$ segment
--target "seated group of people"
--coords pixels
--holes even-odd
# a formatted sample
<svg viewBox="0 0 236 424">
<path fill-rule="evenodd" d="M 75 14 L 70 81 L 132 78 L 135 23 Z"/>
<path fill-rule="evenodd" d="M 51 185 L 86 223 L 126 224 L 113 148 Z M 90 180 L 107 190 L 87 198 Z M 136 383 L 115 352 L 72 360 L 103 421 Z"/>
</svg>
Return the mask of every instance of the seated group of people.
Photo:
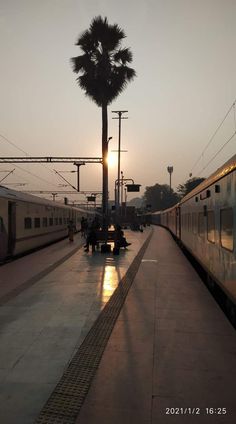
<svg viewBox="0 0 236 424">
<path fill-rule="evenodd" d="M 100 228 L 100 226 L 99 221 L 95 218 L 88 229 L 86 241 L 86 243 L 84 246 L 85 252 L 89 252 L 89 247 L 91 244 L 92 248 L 92 250 L 94 253 L 96 245 L 98 248 L 97 232 Z M 126 248 L 128 246 L 132 244 L 130 242 L 129 244 L 124 236 L 124 233 L 120 225 L 116 225 L 115 229 L 114 242 L 114 246 L 117 250 L 118 249 L 122 247 Z"/>
</svg>

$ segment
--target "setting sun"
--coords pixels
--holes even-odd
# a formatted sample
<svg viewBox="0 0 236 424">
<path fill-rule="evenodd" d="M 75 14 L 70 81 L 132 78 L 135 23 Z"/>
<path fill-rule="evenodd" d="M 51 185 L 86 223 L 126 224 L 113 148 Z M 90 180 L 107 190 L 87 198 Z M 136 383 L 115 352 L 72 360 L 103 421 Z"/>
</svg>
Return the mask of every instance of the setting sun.
<svg viewBox="0 0 236 424">
<path fill-rule="evenodd" d="M 115 164 L 116 166 L 117 159 L 115 154 L 113 153 L 109 153 L 108 156 L 108 163 L 109 167 L 114 168 Z"/>
</svg>

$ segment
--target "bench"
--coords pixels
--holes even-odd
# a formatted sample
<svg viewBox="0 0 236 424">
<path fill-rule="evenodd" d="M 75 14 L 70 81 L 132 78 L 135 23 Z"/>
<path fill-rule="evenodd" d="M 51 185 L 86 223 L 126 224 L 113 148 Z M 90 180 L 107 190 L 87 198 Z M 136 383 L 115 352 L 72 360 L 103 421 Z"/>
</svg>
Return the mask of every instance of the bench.
<svg viewBox="0 0 236 424">
<path fill-rule="evenodd" d="M 124 247 L 125 248 L 132 243 L 127 243 L 125 239 L 124 240 L 125 243 L 122 243 L 122 241 L 118 241 L 116 237 L 116 231 L 114 230 L 102 231 L 104 230 L 97 230 L 96 233 L 96 244 L 98 249 L 99 247 L 99 243 L 101 242 L 106 243 L 101 246 L 101 250 L 104 254 L 111 251 L 111 245 L 107 242 L 114 242 L 114 246 L 113 253 L 115 254 L 119 254 L 119 252 L 120 248 Z M 95 245 L 91 248 L 95 249 Z"/>
<path fill-rule="evenodd" d="M 111 250 L 111 245 L 107 243 L 110 242 L 115 242 L 115 230 L 110 230 L 106 231 L 102 230 L 97 230 L 96 233 L 96 245 L 92 245 L 92 251 L 95 251 L 95 246 L 96 246 L 98 250 L 99 246 L 99 243 L 106 243 L 102 246 L 101 247 L 101 251 L 104 253 L 110 252 Z"/>
<path fill-rule="evenodd" d="M 96 238 L 98 243 L 101 242 L 115 241 L 115 230 L 111 230 L 105 231 L 101 230 L 97 230 L 96 233 Z"/>
<path fill-rule="evenodd" d="M 92 252 L 94 252 L 95 248 L 99 249 L 99 243 L 103 243 L 101 246 L 101 252 L 103 253 L 107 253 L 111 251 L 111 244 L 108 243 L 113 241 L 114 245 L 113 252 L 115 254 L 119 254 L 119 252 L 120 248 L 124 247 L 125 248 L 131 244 L 132 243 L 127 243 L 125 238 L 123 236 L 121 240 L 117 240 L 116 231 L 114 230 L 107 230 L 109 231 L 101 230 L 96 230 L 95 233 L 96 237 L 91 237 L 91 241 L 89 241 L 89 243 L 92 247 Z"/>
</svg>

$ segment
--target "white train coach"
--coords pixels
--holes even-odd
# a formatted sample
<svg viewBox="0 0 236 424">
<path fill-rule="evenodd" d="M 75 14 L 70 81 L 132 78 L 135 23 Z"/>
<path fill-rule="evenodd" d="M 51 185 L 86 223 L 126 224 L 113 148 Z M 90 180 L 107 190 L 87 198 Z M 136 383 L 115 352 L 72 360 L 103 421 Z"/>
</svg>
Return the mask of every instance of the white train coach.
<svg viewBox="0 0 236 424">
<path fill-rule="evenodd" d="M 236 324 L 236 154 L 231 159 L 189 193 L 176 205 L 170 209 L 152 214 L 152 223 L 160 224 L 168 228 L 173 234 L 183 245 L 198 261 L 208 274 L 208 280 L 212 286 L 216 283 L 224 291 L 227 296 L 228 308 L 232 319 Z"/>
<path fill-rule="evenodd" d="M 77 231 L 80 229 L 81 216 L 87 217 L 91 215 L 91 219 L 96 213 L 65 205 L 24 193 L 13 190 L 0 186 L 0 261 L 2 262 L 6 259 L 23 253 L 66 237 L 68 232 L 68 224 L 71 219 L 75 225 Z"/>
</svg>

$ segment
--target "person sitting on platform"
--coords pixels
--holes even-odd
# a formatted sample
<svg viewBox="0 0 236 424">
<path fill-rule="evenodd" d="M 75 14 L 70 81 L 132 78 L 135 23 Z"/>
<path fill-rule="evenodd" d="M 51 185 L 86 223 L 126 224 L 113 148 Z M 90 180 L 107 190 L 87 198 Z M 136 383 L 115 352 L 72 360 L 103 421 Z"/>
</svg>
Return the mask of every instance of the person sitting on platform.
<svg viewBox="0 0 236 424">
<path fill-rule="evenodd" d="M 125 248 L 130 245 L 132 244 L 130 242 L 129 244 L 124 236 L 124 233 L 120 225 L 117 225 L 115 231 L 115 247 L 119 249 L 119 248 L 123 247 Z"/>
</svg>

